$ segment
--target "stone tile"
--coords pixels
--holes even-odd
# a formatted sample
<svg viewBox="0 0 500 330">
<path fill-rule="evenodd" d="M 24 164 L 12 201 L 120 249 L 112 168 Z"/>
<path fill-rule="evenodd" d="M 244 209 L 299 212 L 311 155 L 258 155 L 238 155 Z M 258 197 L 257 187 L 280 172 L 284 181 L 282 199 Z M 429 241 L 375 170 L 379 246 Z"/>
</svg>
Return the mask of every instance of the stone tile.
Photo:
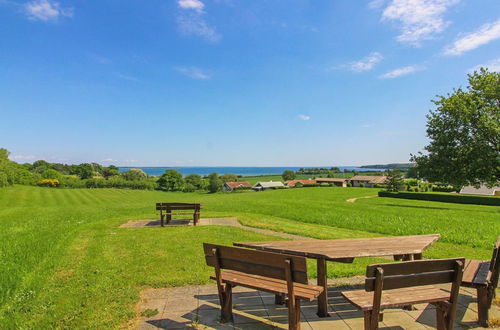
<svg viewBox="0 0 500 330">
<path fill-rule="evenodd" d="M 320 318 L 322 319 L 312 321 L 308 320 L 309 324 L 313 330 L 327 330 L 331 329 L 342 330 L 349 330 L 351 329 L 343 319 L 332 317 L 330 318 Z"/>
<path fill-rule="evenodd" d="M 275 327 L 271 325 L 263 323 L 252 323 L 248 324 L 236 324 L 234 325 L 234 329 L 239 330 L 268 330 L 275 329 Z"/>
<path fill-rule="evenodd" d="M 164 299 L 168 298 L 171 294 L 172 290 L 172 288 L 150 288 L 142 291 L 141 294 L 142 298 L 147 299 Z"/>
<path fill-rule="evenodd" d="M 413 330 L 419 330 L 426 329 L 426 327 L 418 322 L 412 317 L 404 311 L 400 310 L 400 312 L 384 313 L 384 318 L 382 324 L 388 327 L 399 327 L 404 329 Z"/>
<path fill-rule="evenodd" d="M 152 310 L 157 310 L 158 314 L 156 315 L 161 315 L 163 312 L 165 308 L 166 300 L 164 299 L 152 299 L 148 300 L 143 300 L 141 304 L 141 307 L 140 311 L 141 313 L 149 309 Z"/>
<path fill-rule="evenodd" d="M 168 299 L 166 302 L 164 312 L 165 313 L 181 311 L 196 311 L 198 308 L 199 304 L 199 300 L 193 296 L 180 296 L 174 299 Z"/>
</svg>

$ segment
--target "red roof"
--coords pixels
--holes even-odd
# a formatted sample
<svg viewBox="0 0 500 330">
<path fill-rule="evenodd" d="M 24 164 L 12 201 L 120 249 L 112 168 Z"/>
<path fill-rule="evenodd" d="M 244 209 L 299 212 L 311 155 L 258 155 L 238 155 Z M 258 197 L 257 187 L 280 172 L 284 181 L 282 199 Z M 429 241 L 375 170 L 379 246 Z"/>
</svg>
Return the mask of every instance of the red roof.
<svg viewBox="0 0 500 330">
<path fill-rule="evenodd" d="M 295 185 L 296 183 L 300 183 L 304 185 L 307 184 L 315 184 L 316 182 L 316 180 L 308 179 L 310 180 L 304 179 L 297 179 L 295 180 L 290 180 L 285 182 L 285 184 L 290 187 L 296 186 Z"/>
<path fill-rule="evenodd" d="M 235 188 L 242 187 L 252 187 L 251 184 L 246 181 L 243 181 L 239 182 L 226 182 L 225 184 L 229 187 L 233 189 Z"/>
</svg>

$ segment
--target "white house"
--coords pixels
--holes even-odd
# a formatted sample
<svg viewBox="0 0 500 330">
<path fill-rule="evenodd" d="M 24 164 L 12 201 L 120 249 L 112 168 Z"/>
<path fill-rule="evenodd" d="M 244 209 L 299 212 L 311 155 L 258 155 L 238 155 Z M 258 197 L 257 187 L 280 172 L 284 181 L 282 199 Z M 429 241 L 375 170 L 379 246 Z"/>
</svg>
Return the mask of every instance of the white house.
<svg viewBox="0 0 500 330">
<path fill-rule="evenodd" d="M 262 190 L 266 190 L 272 188 L 285 188 L 285 186 L 282 182 L 276 181 L 270 181 L 268 182 L 257 182 L 253 187 L 254 190 L 258 190 L 258 191 Z"/>
<path fill-rule="evenodd" d="M 465 186 L 460 190 L 460 194 L 481 195 L 496 196 L 500 196 L 500 186 L 495 186 L 491 188 L 489 188 L 485 185 L 484 184 L 479 187 L 480 188 L 476 188 L 473 186 Z"/>
<path fill-rule="evenodd" d="M 367 176 L 357 175 L 349 179 L 353 187 L 360 187 L 362 184 L 364 187 L 368 187 L 372 188 L 377 184 L 385 184 L 388 177 L 384 176 Z"/>
</svg>

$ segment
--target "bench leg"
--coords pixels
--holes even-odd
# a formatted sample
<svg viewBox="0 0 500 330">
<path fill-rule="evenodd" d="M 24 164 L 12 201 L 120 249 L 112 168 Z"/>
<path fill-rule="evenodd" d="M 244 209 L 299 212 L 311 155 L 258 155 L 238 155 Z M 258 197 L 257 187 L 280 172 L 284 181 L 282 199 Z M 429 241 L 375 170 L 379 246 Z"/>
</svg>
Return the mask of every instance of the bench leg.
<svg viewBox="0 0 500 330">
<path fill-rule="evenodd" d="M 488 313 L 489 307 L 488 290 L 485 286 L 481 288 L 477 288 L 477 292 L 478 314 L 478 321 L 480 325 L 484 327 L 488 327 Z"/>
<path fill-rule="evenodd" d="M 224 322 L 229 322 L 233 320 L 232 307 L 232 287 L 230 284 L 226 284 L 222 293 L 219 293 L 220 302 L 221 306 L 221 322 L 226 323 Z"/>
<path fill-rule="evenodd" d="M 284 305 L 285 303 L 285 296 L 281 294 L 275 294 L 275 304 L 278 305 Z"/>
<path fill-rule="evenodd" d="M 380 320 L 380 316 L 375 313 L 371 310 L 367 310 L 369 311 L 364 311 L 364 329 L 367 330 L 377 330 L 378 328 L 378 324 Z"/>
<path fill-rule="evenodd" d="M 300 313 L 301 315 L 300 306 L 300 299 L 296 299 L 293 302 L 289 300 L 288 307 L 288 316 L 289 330 L 300 330 Z"/>
<path fill-rule="evenodd" d="M 437 324 L 436 326 L 437 330 L 452 330 L 447 327 L 448 321 L 447 311 L 446 307 L 439 303 L 437 303 L 436 305 L 435 303 L 436 309 L 436 320 Z"/>
<path fill-rule="evenodd" d="M 164 220 L 164 215 L 162 214 L 161 213 L 160 218 L 161 227 L 164 227 L 164 222 L 165 218 Z"/>
</svg>

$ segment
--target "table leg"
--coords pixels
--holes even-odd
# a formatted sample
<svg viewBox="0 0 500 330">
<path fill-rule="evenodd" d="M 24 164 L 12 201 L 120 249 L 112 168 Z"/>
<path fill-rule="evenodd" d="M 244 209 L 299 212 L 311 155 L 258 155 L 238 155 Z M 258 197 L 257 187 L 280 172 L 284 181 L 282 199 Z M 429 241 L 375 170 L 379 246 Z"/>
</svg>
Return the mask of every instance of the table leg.
<svg viewBox="0 0 500 330">
<path fill-rule="evenodd" d="M 403 256 L 403 261 L 411 261 L 417 259 L 420 255 L 420 260 L 421 258 L 421 254 L 408 254 Z M 413 305 L 406 305 L 402 307 L 404 311 L 405 310 L 410 311 L 416 310 Z"/>
<path fill-rule="evenodd" d="M 327 268 L 326 259 L 320 257 L 317 261 L 317 285 L 324 288 L 323 292 L 318 296 L 318 308 L 317 315 L 320 317 L 326 317 L 330 316 L 328 312 L 328 306 L 327 283 Z"/>
</svg>

